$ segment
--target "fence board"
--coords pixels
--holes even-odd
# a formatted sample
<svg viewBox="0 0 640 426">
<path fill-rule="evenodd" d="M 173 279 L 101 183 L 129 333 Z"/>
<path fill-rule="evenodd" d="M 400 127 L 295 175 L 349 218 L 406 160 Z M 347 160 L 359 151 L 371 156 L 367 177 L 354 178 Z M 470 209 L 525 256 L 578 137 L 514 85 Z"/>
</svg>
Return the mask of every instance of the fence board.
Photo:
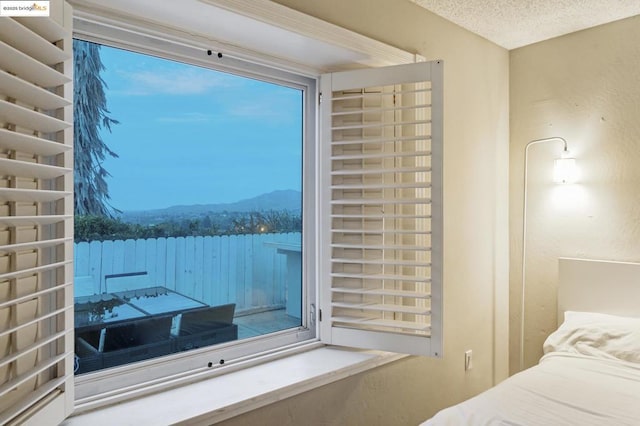
<svg viewBox="0 0 640 426">
<path fill-rule="evenodd" d="M 236 279 L 237 303 L 241 306 L 247 306 L 247 292 L 251 292 L 247 288 L 249 285 L 246 280 L 246 264 L 245 264 L 247 256 L 246 248 L 247 236 L 245 235 L 235 237 L 237 238 L 237 254 L 235 266 L 237 272 Z M 231 264 L 230 267 L 234 267 Z"/>
<path fill-rule="evenodd" d="M 154 274 L 151 273 L 148 269 L 146 261 L 146 251 L 148 247 L 152 247 L 154 245 L 154 240 L 148 240 L 141 239 L 137 240 L 133 240 L 134 248 L 134 258 L 132 259 L 133 265 L 133 269 L 137 271 L 141 271 L 147 272 L 147 277 L 152 286 L 156 283 Z"/>
<path fill-rule="evenodd" d="M 194 239 L 194 253 L 193 257 L 194 261 L 193 276 L 193 297 L 199 300 L 204 300 L 204 270 L 205 266 L 204 253 L 204 237 L 200 236 L 196 236 Z"/>
<path fill-rule="evenodd" d="M 160 285 L 168 287 L 168 272 L 167 268 L 171 258 L 168 252 L 168 239 L 164 238 L 160 238 L 156 240 L 156 246 L 155 255 L 157 256 L 153 261 L 155 263 L 156 277 L 156 282 Z M 151 259 L 147 261 L 148 266 L 151 264 L 152 260 Z"/>
<path fill-rule="evenodd" d="M 265 272 L 265 258 L 267 250 L 263 249 L 266 235 L 265 233 L 260 235 L 254 235 L 252 242 L 252 248 L 253 256 L 251 269 L 252 273 L 253 293 L 251 302 L 253 306 L 266 306 L 270 304 L 270 300 L 267 300 L 267 293 L 265 287 L 268 278 Z"/>
<path fill-rule="evenodd" d="M 144 272 L 144 269 L 137 269 L 135 257 L 136 257 L 136 241 L 132 239 L 128 239 L 124 241 L 124 246 L 123 269 L 128 272 Z"/>
<path fill-rule="evenodd" d="M 166 272 L 166 286 L 171 289 L 176 290 L 176 265 L 177 261 L 176 256 L 177 250 L 176 245 L 177 243 L 176 238 L 167 238 L 167 243 L 165 259 L 168 261 L 165 266 Z"/>
<path fill-rule="evenodd" d="M 210 305 L 213 305 L 213 291 L 212 287 L 213 283 L 213 265 L 214 261 L 213 254 L 213 243 L 214 239 L 211 237 L 202 238 L 202 248 L 203 252 L 202 261 L 202 274 L 200 278 L 202 285 L 202 301 Z"/>
<path fill-rule="evenodd" d="M 106 285 L 105 276 L 113 273 L 114 269 L 114 241 L 104 241 L 102 249 L 102 261 L 100 279 L 100 284 L 101 292 L 106 292 Z"/>
<path fill-rule="evenodd" d="M 228 274 L 228 280 L 227 285 L 229 301 L 238 305 L 236 306 L 243 306 L 238 299 L 238 296 L 241 292 L 238 287 L 244 284 L 238 281 L 237 259 L 238 255 L 238 236 L 234 235 L 229 237 L 229 245 L 228 256 L 225 260 L 224 268 L 229 271 Z M 235 282 L 235 286 L 231 284 Z"/>
<path fill-rule="evenodd" d="M 124 266 L 125 262 L 125 252 L 124 248 L 125 244 L 125 241 L 119 240 L 114 240 L 112 248 L 112 273 L 119 273 L 117 271 L 126 271 Z"/>
<path fill-rule="evenodd" d="M 103 270 L 103 265 L 104 261 L 103 254 L 103 244 L 98 241 L 91 241 L 89 245 L 89 258 L 90 262 L 89 267 L 89 271 L 88 275 L 92 277 L 94 281 L 94 289 L 95 293 L 102 293 L 102 289 L 103 289 L 101 280 L 104 275 Z"/>
<path fill-rule="evenodd" d="M 181 293 L 186 294 L 185 284 L 186 280 L 186 252 L 186 241 L 184 237 L 177 237 L 176 240 L 176 249 L 175 258 L 176 262 L 175 271 L 175 290 Z"/>
<path fill-rule="evenodd" d="M 74 276 L 86 276 L 90 275 L 90 261 L 89 242 L 81 242 L 76 245 L 76 249 L 78 254 L 74 260 Z"/>
<path fill-rule="evenodd" d="M 161 241 L 165 241 L 165 239 L 142 239 L 138 241 L 138 245 L 145 246 L 144 253 L 144 262 L 146 270 L 148 273 L 150 282 L 156 285 L 164 286 L 165 281 L 164 274 L 159 273 L 160 266 L 162 265 L 158 256 L 157 249 Z"/>
<path fill-rule="evenodd" d="M 223 301 L 228 300 L 226 294 L 222 280 L 221 254 L 222 252 L 222 242 L 226 240 L 222 237 L 221 237 L 213 239 L 212 246 L 213 267 L 212 270 L 212 295 L 213 305 L 223 304 Z"/>
<path fill-rule="evenodd" d="M 222 236 L 220 240 L 220 251 L 218 252 L 219 258 L 219 277 L 218 296 L 218 300 L 226 300 L 231 302 L 231 297 L 229 289 L 229 271 L 228 267 L 229 261 L 230 237 L 226 236 Z"/>
<path fill-rule="evenodd" d="M 175 290 L 211 305 L 217 305 L 231 302 L 236 304 L 237 311 L 268 307 L 282 307 L 286 299 L 286 256 L 278 253 L 273 243 L 300 243 L 300 233 L 286 234 L 266 234 L 202 237 L 144 239 L 123 241 L 85 242 L 75 244 L 75 277 L 82 277 L 83 282 L 94 281 L 90 287 L 96 293 L 106 292 L 104 275 L 147 271 L 150 285 L 160 285 Z"/>
</svg>

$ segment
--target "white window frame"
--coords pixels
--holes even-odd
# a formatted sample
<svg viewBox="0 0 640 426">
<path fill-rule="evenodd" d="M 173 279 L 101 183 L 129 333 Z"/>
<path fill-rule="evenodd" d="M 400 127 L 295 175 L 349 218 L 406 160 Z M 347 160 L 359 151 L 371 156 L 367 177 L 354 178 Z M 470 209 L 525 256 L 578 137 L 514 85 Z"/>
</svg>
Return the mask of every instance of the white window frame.
<svg viewBox="0 0 640 426">
<path fill-rule="evenodd" d="M 154 38 L 143 29 L 128 29 L 107 24 L 93 16 L 90 23 L 79 17 L 74 18 L 74 38 L 123 49 L 224 72 L 231 73 L 301 90 L 303 94 L 303 220 L 302 245 L 303 249 L 302 306 L 302 326 L 248 339 L 239 340 L 190 351 L 80 375 L 75 379 L 76 409 L 87 410 L 102 405 L 107 398 L 111 403 L 156 391 L 163 381 L 167 387 L 187 383 L 217 374 L 223 364 L 225 373 L 237 363 L 246 364 L 247 360 L 272 354 L 286 349 L 288 353 L 308 349 L 308 345 L 318 342 L 318 329 L 315 319 L 316 294 L 315 241 L 316 211 L 315 207 L 316 169 L 316 154 L 315 150 L 317 106 L 317 79 L 244 61 L 233 57 L 209 55 L 205 46 L 198 46 L 192 43 L 179 43 L 155 39 L 163 49 L 153 47 Z"/>
</svg>

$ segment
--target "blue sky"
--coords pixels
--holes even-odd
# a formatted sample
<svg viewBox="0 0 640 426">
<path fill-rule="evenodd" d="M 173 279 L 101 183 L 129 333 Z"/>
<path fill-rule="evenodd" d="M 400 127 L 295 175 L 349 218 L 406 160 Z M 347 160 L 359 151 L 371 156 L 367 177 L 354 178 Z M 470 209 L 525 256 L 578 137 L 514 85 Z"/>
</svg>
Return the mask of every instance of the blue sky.
<svg viewBox="0 0 640 426">
<path fill-rule="evenodd" d="M 104 166 L 112 176 L 108 181 L 112 205 L 121 210 L 146 210 L 178 205 L 221 203 L 232 202 L 280 189 L 301 190 L 302 91 L 103 46 L 100 52 L 106 70 L 101 74 L 108 86 L 106 93 L 110 117 L 121 122 L 112 127 L 112 133 L 102 132 L 103 141 L 120 157 L 106 159 Z"/>
</svg>

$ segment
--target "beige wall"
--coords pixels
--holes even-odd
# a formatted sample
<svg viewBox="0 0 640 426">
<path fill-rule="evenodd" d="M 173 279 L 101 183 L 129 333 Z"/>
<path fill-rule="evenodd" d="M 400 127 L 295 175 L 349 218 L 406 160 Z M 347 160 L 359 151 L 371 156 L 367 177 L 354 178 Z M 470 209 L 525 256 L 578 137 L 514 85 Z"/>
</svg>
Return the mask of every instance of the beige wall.
<svg viewBox="0 0 640 426">
<path fill-rule="evenodd" d="M 511 112 L 510 181 L 511 254 L 510 265 L 510 369 L 517 372 L 519 364 L 522 226 L 523 152 L 526 143 L 533 139 L 554 136 L 563 136 L 576 156 L 581 177 L 579 184 L 569 187 L 552 185 L 550 175 L 554 158 L 560 153 L 561 145 L 557 142 L 535 146 L 530 149 L 529 166 L 526 252 L 525 366 L 535 364 L 541 355 L 541 345 L 556 324 L 557 257 L 562 257 L 640 261 L 640 42 L 640 15 L 632 18 L 579 32 L 512 51 L 510 57 L 510 102 Z"/>
<path fill-rule="evenodd" d="M 227 425 L 261 424 L 266 425 L 414 425 L 439 409 L 475 394 L 491 386 L 495 377 L 503 378 L 507 372 L 508 242 L 508 52 L 404 0 L 322 0 L 277 0 L 282 4 L 403 49 L 421 54 L 428 59 L 443 59 L 445 63 L 445 197 L 445 289 L 445 354 L 444 359 L 410 358 L 271 405 L 227 421 Z M 464 352 L 467 348 L 474 351 L 474 369 L 464 373 Z"/>
</svg>

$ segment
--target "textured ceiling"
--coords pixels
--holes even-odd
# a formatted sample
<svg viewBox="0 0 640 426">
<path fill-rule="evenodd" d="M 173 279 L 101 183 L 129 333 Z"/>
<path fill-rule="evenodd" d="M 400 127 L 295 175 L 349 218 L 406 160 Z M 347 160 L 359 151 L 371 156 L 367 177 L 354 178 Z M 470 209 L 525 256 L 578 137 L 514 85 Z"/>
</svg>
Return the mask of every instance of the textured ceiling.
<svg viewBox="0 0 640 426">
<path fill-rule="evenodd" d="M 587 28 L 640 14 L 640 0 L 409 0 L 507 49 L 512 49 Z"/>
</svg>

